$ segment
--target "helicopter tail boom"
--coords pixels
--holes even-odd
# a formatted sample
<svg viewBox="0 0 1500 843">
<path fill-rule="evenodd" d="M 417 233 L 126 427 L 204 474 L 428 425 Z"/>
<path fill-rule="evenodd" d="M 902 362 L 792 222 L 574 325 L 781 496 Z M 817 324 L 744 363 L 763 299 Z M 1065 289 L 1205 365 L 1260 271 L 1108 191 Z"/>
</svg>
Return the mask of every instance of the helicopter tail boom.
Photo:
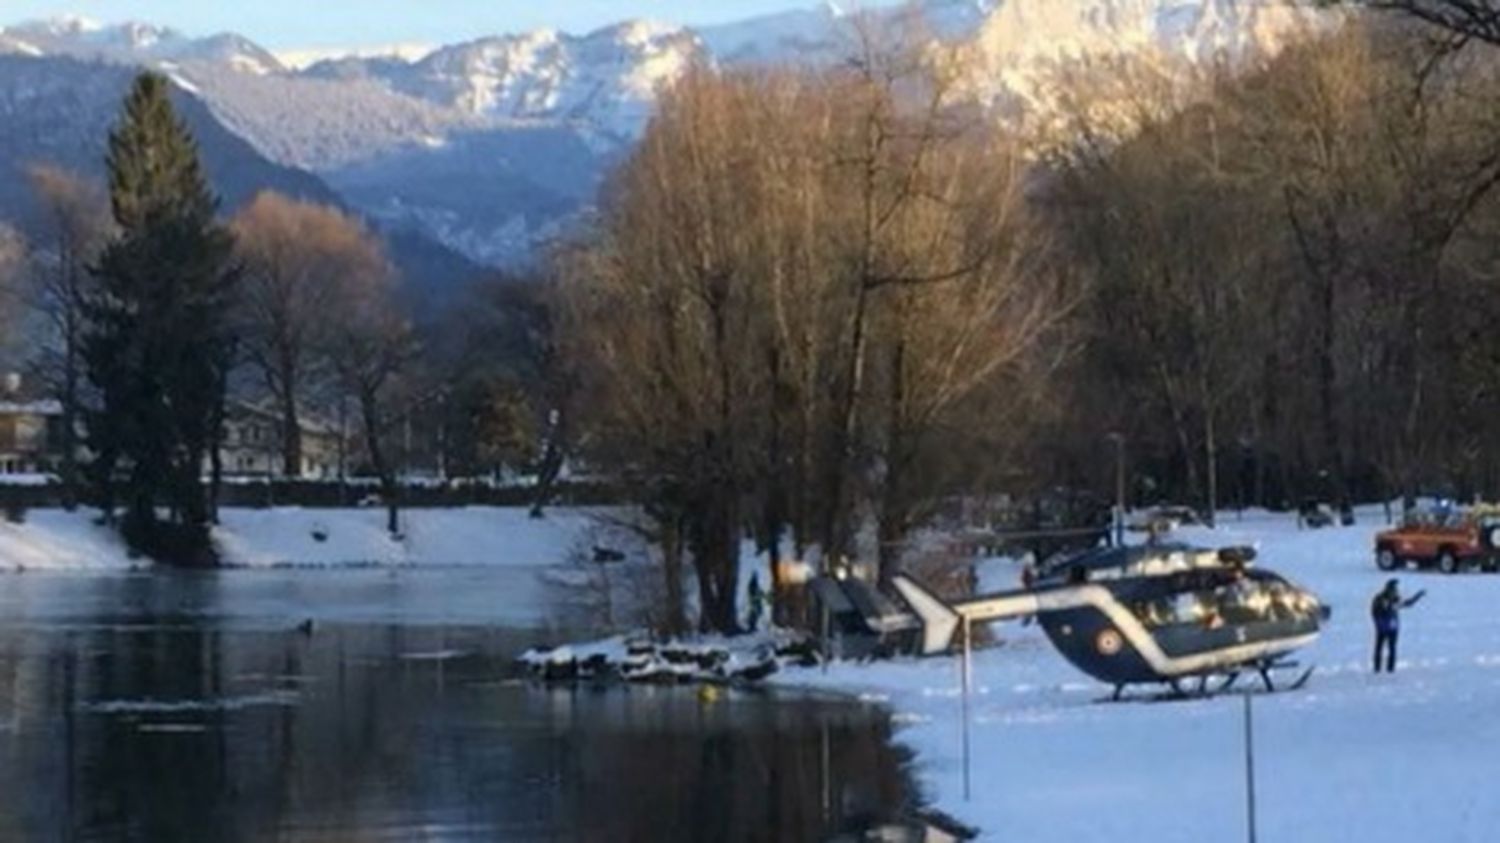
<svg viewBox="0 0 1500 843">
<path fill-rule="evenodd" d="M 1064 586 L 1035 590 L 1022 590 L 1002 592 L 950 603 L 938 597 L 909 577 L 898 574 L 893 580 L 894 586 L 921 621 L 923 629 L 922 654 L 929 655 L 949 650 L 960 623 L 965 619 L 975 623 L 1009 620 L 1075 608 L 1097 602 L 1098 598 L 1089 586 Z"/>
</svg>

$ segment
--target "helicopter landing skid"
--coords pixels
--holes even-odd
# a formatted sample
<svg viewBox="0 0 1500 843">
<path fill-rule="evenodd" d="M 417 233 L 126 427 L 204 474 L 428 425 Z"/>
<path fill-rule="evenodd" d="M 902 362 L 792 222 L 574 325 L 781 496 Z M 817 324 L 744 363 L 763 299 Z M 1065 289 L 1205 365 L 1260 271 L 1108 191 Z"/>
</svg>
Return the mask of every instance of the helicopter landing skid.
<svg viewBox="0 0 1500 843">
<path fill-rule="evenodd" d="M 1241 675 L 1249 673 L 1259 676 L 1261 683 L 1259 688 L 1247 689 L 1237 693 L 1270 694 L 1300 690 L 1307 684 L 1315 670 L 1315 666 L 1300 671 L 1291 682 L 1278 685 L 1273 677 L 1275 671 L 1295 669 L 1300 665 L 1293 661 L 1263 661 L 1246 664 L 1222 672 L 1200 674 L 1194 677 L 1179 677 L 1164 681 L 1165 689 L 1156 693 L 1142 696 L 1126 696 L 1127 685 L 1116 685 L 1112 694 L 1100 702 L 1127 702 L 1131 701 L 1162 702 L 1212 698 L 1233 691 Z"/>
</svg>

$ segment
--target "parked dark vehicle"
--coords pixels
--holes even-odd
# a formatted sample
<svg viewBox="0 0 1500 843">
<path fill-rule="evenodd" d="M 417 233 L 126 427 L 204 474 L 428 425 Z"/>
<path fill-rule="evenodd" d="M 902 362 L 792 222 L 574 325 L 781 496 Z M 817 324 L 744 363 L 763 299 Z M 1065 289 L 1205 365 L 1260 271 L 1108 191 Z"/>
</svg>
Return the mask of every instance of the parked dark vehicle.
<svg viewBox="0 0 1500 843">
<path fill-rule="evenodd" d="M 1298 518 L 1303 527 L 1315 529 L 1333 526 L 1335 522 L 1335 516 L 1333 510 L 1326 504 L 1315 498 L 1309 498 L 1303 500 L 1298 509 Z"/>
</svg>

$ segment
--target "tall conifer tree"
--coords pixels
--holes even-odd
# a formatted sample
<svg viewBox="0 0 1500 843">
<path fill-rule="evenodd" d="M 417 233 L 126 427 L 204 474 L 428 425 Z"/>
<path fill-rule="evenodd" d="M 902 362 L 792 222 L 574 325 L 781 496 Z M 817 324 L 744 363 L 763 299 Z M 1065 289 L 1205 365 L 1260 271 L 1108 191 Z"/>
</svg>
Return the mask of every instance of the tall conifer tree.
<svg viewBox="0 0 1500 843">
<path fill-rule="evenodd" d="M 194 139 L 173 110 L 165 77 L 145 72 L 137 78 L 125 100 L 122 118 L 110 135 L 107 158 L 111 204 L 120 235 L 104 251 L 97 266 L 98 290 L 88 303 L 84 352 L 88 373 L 102 400 L 88 428 L 106 508 L 112 510 L 118 492 L 125 507 L 124 535 L 132 548 L 165 562 L 206 565 L 214 561 L 207 530 L 212 515 L 201 477 L 205 458 L 215 446 L 233 344 L 229 314 L 234 279 L 231 235 L 215 221 L 217 202 L 202 172 Z"/>
</svg>

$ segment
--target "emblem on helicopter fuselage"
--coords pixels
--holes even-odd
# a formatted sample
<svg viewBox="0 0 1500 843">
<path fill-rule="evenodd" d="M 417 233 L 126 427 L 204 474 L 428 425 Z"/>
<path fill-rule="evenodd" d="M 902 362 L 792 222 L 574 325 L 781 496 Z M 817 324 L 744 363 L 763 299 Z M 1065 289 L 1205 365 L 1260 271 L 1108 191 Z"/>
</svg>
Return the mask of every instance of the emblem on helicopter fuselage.
<svg viewBox="0 0 1500 843">
<path fill-rule="evenodd" d="M 1111 656 L 1118 654 L 1123 646 L 1123 641 L 1119 632 L 1112 628 L 1108 628 L 1098 633 L 1095 643 L 1097 649 L 1102 655 Z"/>
</svg>

